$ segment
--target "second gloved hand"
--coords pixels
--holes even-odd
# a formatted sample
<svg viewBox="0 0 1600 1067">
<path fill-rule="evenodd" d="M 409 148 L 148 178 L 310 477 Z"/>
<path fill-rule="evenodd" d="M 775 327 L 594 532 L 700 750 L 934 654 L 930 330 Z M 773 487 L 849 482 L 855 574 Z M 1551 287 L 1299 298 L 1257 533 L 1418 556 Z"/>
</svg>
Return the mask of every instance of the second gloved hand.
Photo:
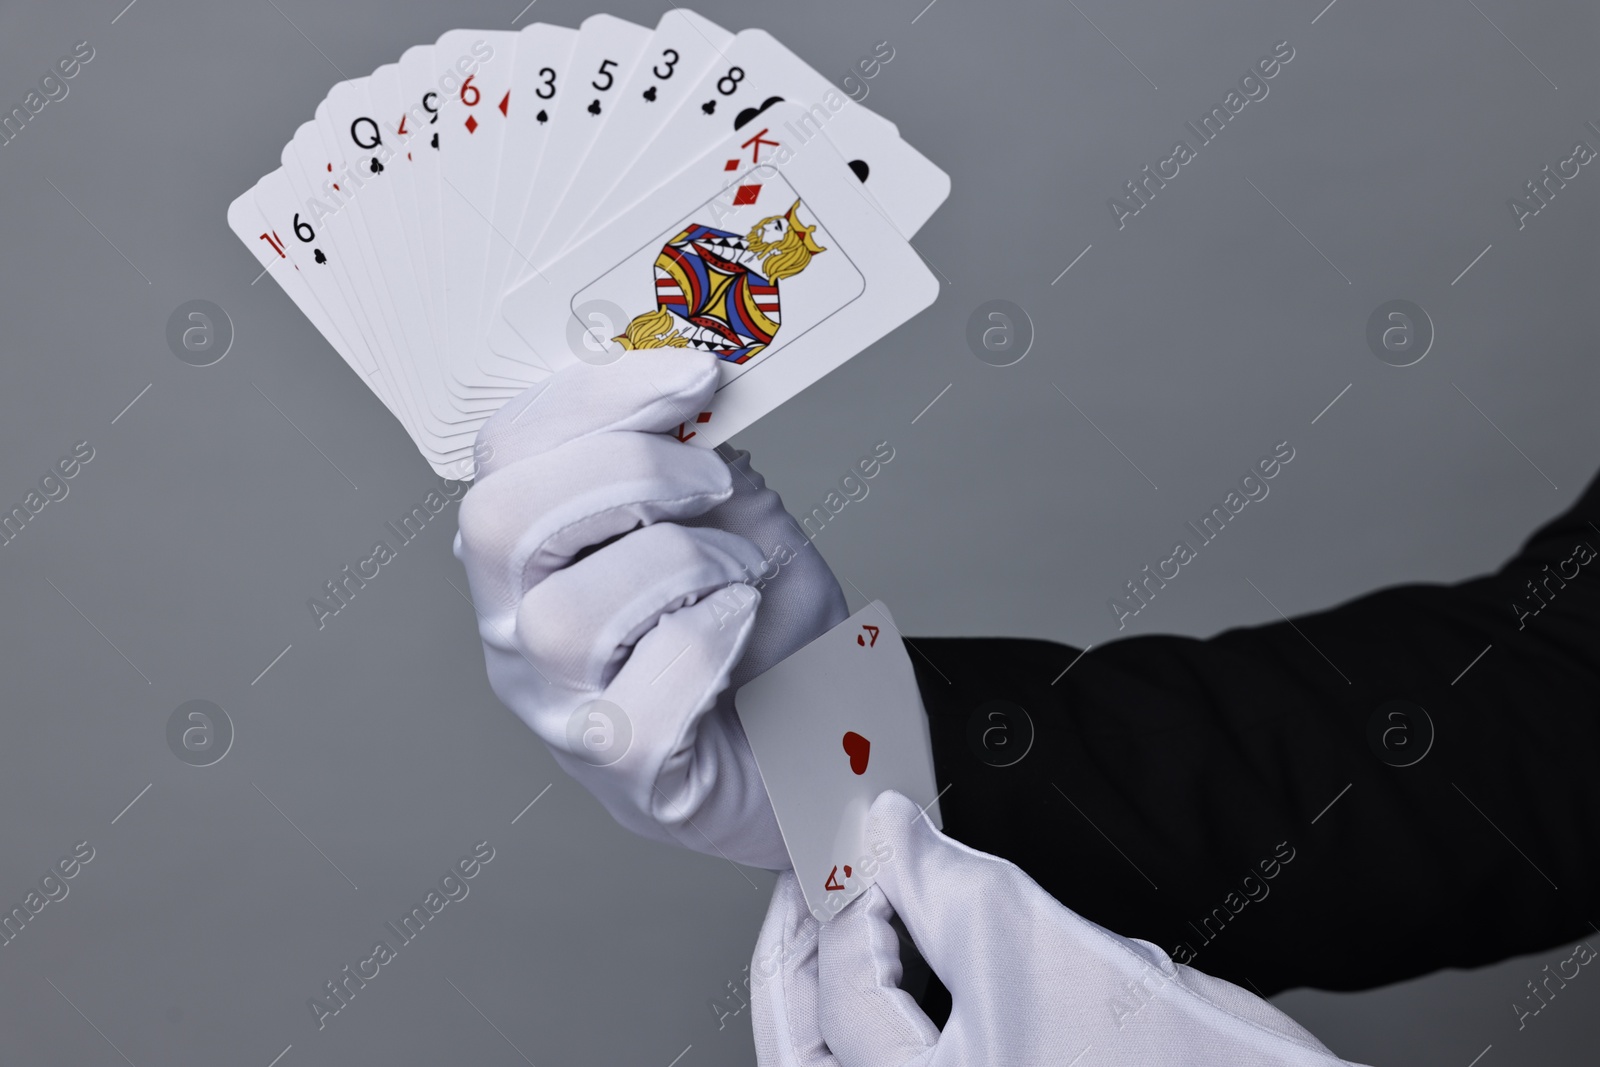
<svg viewBox="0 0 1600 1067">
<path fill-rule="evenodd" d="M 478 481 L 462 502 L 456 552 L 467 572 L 495 693 L 547 743 L 563 768 L 592 792 L 620 823 L 644 836 L 774 870 L 789 865 L 776 820 L 732 705 L 732 689 L 785 657 L 848 615 L 836 580 L 743 454 L 724 456 L 678 441 L 672 432 L 704 409 L 719 381 L 716 357 L 678 350 L 628 352 L 613 365 L 568 367 L 513 400 L 491 418 L 478 437 Z"/>
<path fill-rule="evenodd" d="M 1237 986 L 1176 963 L 1150 943 L 1116 935 L 1064 907 L 1013 864 L 958 843 L 934 830 L 915 804 L 898 793 L 884 792 L 870 808 L 868 830 L 879 874 L 876 884 L 826 925 L 811 918 L 793 871 L 780 875 L 751 966 L 752 1016 L 760 1067 L 969 1067 L 983 1063 L 1018 1067 L 1350 1067 L 1284 1013 Z M 952 1013 L 941 1032 L 900 987 L 899 939 L 888 919 L 898 913 L 926 960 L 952 994 Z"/>
</svg>

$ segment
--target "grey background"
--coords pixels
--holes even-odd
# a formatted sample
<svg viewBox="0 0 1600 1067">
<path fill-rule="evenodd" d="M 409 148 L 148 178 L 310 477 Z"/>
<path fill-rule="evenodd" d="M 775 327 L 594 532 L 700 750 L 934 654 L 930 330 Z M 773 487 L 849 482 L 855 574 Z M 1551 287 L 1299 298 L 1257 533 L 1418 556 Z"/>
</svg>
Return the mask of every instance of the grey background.
<svg viewBox="0 0 1600 1067">
<path fill-rule="evenodd" d="M 0 100 L 8 110 L 80 39 L 97 55 L 0 156 L 5 361 L 0 369 L 0 499 L 9 507 L 81 439 L 96 457 L 0 556 L 5 709 L 0 755 L 0 899 L 10 906 L 79 839 L 97 856 L 0 956 L 0 1062 L 37 1064 L 600 1063 L 708 1065 L 752 1062 L 747 1011 L 719 1025 L 707 1002 L 740 978 L 766 902 L 769 876 L 636 840 L 616 827 L 489 691 L 446 513 L 319 633 L 305 602 L 434 484 L 400 428 L 237 244 L 223 218 L 339 75 L 357 76 L 454 26 L 509 27 L 521 3 L 111 1 L 0 6 Z M 897 457 L 818 540 L 854 605 L 882 596 L 910 634 L 1027 634 L 1087 645 L 1116 633 L 1105 601 L 1279 440 L 1298 451 L 1271 489 L 1127 630 L 1202 634 L 1320 607 L 1397 580 L 1454 580 L 1492 567 L 1583 487 L 1600 456 L 1593 313 L 1600 172 L 1590 166 L 1520 233 L 1504 203 L 1598 122 L 1595 7 L 1584 0 L 1270 3 L 926 2 L 706 3 L 698 9 L 732 28 L 763 25 L 836 82 L 884 39 L 897 50 L 866 100 L 953 177 L 954 194 L 915 241 L 946 281 L 936 306 L 739 437 L 794 509 L 816 504 L 856 458 L 887 438 Z M 1509 1004 L 1566 948 L 1470 973 L 1446 973 L 1358 996 L 1294 992 L 1277 1000 L 1345 1056 L 1372 1063 L 1507 1065 L 1591 1062 L 1598 991 L 1581 978 L 1519 1033 Z M 470 890 L 319 1033 L 305 1003 L 478 840 L 498 850 Z M 1281 39 L 1297 51 L 1271 87 L 1120 233 L 1105 203 Z M 1439 329 L 1428 358 L 1404 370 L 1378 362 L 1362 341 L 1367 313 L 1393 297 L 1419 302 Z M 963 340 L 968 313 L 993 297 L 1027 308 L 1038 337 L 1026 360 L 1001 370 L 975 360 Z M 175 360 L 163 338 L 169 312 L 194 297 L 226 307 L 239 335 L 227 359 L 202 369 Z M 234 748 L 214 767 L 188 767 L 165 746 L 167 716 L 188 699 L 215 700 L 235 724 Z M 577 24 L 594 6 L 541 0 L 523 17 Z M 1400 909 L 1427 907 L 1376 871 L 1371 886 Z M 653 23 L 662 5 L 613 0 L 615 13 Z"/>
</svg>

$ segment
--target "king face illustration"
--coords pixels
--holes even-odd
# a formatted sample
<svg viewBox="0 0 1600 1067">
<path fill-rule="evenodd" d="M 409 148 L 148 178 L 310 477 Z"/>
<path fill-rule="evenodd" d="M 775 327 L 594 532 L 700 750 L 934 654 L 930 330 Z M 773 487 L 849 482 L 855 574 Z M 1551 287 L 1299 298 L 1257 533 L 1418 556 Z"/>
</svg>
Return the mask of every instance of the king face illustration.
<svg viewBox="0 0 1600 1067">
<path fill-rule="evenodd" d="M 804 224 L 799 217 L 799 200 L 784 214 L 761 219 L 744 236 L 694 223 L 665 243 L 655 262 L 656 310 L 636 316 L 615 340 L 628 350 L 667 347 L 689 347 L 711 352 L 730 362 L 743 364 L 773 341 L 781 322 L 779 282 L 803 272 L 815 256 L 827 250 L 812 237 L 816 226 Z"/>
</svg>

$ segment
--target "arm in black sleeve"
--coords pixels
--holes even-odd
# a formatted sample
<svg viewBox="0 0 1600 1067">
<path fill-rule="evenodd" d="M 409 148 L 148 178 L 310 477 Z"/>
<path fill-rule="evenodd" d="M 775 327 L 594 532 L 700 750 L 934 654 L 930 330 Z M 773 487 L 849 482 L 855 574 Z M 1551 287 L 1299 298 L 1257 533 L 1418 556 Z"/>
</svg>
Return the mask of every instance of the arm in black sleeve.
<svg viewBox="0 0 1600 1067">
<path fill-rule="evenodd" d="M 1448 967 L 1472 967 L 1588 935 L 1600 919 L 1600 559 L 1600 482 L 1597 478 L 1572 509 L 1540 529 L 1498 573 L 1459 584 L 1396 586 L 1296 620 L 1227 631 L 1207 640 L 1154 635 L 1114 641 L 1087 653 L 1039 640 L 915 638 L 908 641 L 930 723 L 946 833 L 979 849 L 1011 859 L 1065 904 L 1116 932 L 1154 942 L 1181 961 L 1267 995 L 1296 986 L 1353 991 Z"/>
</svg>

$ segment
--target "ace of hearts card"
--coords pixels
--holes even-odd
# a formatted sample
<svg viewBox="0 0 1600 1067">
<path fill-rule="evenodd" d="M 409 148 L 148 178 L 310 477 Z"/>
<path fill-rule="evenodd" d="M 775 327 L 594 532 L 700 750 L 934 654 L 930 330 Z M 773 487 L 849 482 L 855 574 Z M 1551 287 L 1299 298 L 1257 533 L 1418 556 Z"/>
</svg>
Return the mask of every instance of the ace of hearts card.
<svg viewBox="0 0 1600 1067">
<path fill-rule="evenodd" d="M 817 920 L 827 921 L 874 883 L 883 863 L 895 862 L 884 843 L 869 840 L 866 821 L 873 801 L 885 790 L 896 790 L 918 804 L 936 828 L 941 825 L 926 715 L 905 643 L 882 601 L 875 601 L 742 687 L 735 693 L 735 706 L 755 758 L 808 907 Z"/>
</svg>

